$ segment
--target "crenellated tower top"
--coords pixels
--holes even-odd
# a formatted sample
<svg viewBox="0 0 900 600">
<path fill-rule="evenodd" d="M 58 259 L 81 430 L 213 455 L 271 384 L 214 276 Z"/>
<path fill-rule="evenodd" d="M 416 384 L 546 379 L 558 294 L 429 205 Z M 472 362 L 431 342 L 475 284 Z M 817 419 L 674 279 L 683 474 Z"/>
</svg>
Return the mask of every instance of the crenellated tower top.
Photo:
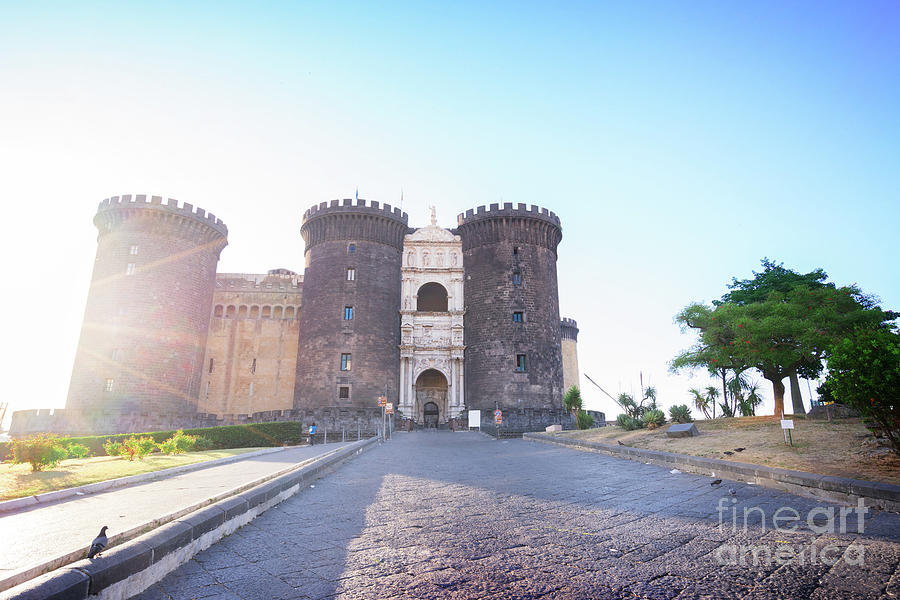
<svg viewBox="0 0 900 600">
<path fill-rule="evenodd" d="M 500 242 L 518 242 L 540 246 L 555 251 L 562 238 L 562 231 L 559 217 L 553 212 L 535 205 L 528 206 L 521 202 L 514 207 L 513 203 L 495 203 L 487 207 L 483 206 L 468 210 L 464 213 L 459 214 L 457 219 L 458 225 L 456 232 L 462 236 L 464 250 L 482 245 Z"/>
<path fill-rule="evenodd" d="M 100 203 L 93 221 L 101 237 L 134 218 L 156 217 L 157 224 L 169 231 L 185 237 L 192 238 L 203 244 L 210 244 L 220 250 L 227 244 L 228 229 L 221 219 L 201 208 L 169 198 L 164 204 L 161 196 L 151 196 L 148 202 L 147 195 L 141 194 L 133 196 L 129 194 L 107 198 Z"/>
<path fill-rule="evenodd" d="M 386 244 L 402 250 L 404 237 L 408 229 L 408 214 L 395 207 L 375 201 L 344 199 L 321 203 L 313 206 L 303 213 L 301 231 L 307 250 L 320 243 L 330 241 L 366 241 Z"/>
</svg>

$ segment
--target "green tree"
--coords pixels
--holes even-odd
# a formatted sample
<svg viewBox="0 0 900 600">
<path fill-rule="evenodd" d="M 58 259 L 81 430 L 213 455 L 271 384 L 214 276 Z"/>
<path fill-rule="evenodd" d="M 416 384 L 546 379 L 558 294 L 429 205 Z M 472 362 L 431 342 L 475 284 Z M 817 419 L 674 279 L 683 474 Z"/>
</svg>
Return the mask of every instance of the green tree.
<svg viewBox="0 0 900 600">
<path fill-rule="evenodd" d="M 582 410 L 583 401 L 577 386 L 573 385 L 566 392 L 563 399 L 565 410 L 577 418 L 577 411 Z"/>
<path fill-rule="evenodd" d="M 709 413 L 710 402 L 709 398 L 701 392 L 695 388 L 691 388 L 689 391 L 692 397 L 693 404 L 697 409 L 702 411 L 706 419 L 710 419 L 710 411 Z"/>
<path fill-rule="evenodd" d="M 669 408 L 669 413 L 672 421 L 679 423 L 687 423 L 693 421 L 690 413 L 690 409 L 687 405 L 683 404 L 681 405 L 675 405 Z"/>
<path fill-rule="evenodd" d="M 709 369 L 726 368 L 736 372 L 755 367 L 772 383 L 776 416 L 784 411 L 784 378 L 794 371 L 820 364 L 837 338 L 858 326 L 879 324 L 894 314 L 882 311 L 871 297 L 865 296 L 854 286 L 835 288 L 827 286 L 810 287 L 799 285 L 786 292 L 771 291 L 765 300 L 744 304 L 723 302 L 713 308 L 700 304 L 687 306 L 675 319 L 683 326 L 699 332 L 697 344 L 673 359 L 672 370 L 688 367 L 704 366 Z"/>
<path fill-rule="evenodd" d="M 864 416 L 872 419 L 880 426 L 889 440 L 895 453 L 900 455 L 900 335 L 888 328 L 861 328 L 837 342 L 828 361 L 829 374 L 827 380 L 828 388 L 837 400 L 856 409 Z"/>
</svg>

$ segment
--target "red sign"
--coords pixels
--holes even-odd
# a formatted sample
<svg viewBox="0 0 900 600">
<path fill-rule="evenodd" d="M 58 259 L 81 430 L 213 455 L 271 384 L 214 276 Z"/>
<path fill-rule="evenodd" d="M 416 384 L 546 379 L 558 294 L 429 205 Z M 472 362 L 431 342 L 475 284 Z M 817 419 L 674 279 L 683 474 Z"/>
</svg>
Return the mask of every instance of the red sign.
<svg viewBox="0 0 900 600">
<path fill-rule="evenodd" d="M 381 396 L 377 398 L 379 408 L 380 407 L 385 407 L 387 403 L 387 399 L 385 396 Z"/>
<path fill-rule="evenodd" d="M 502 424 L 502 410 L 498 409 L 494 411 L 494 418 L 495 424 L 499 425 Z"/>
</svg>

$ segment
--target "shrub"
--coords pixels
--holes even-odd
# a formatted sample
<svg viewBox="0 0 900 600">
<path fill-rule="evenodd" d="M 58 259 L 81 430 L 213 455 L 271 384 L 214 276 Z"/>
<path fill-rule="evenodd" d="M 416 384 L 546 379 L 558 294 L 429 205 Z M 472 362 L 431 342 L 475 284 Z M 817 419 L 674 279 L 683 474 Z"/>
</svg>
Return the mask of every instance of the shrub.
<svg viewBox="0 0 900 600">
<path fill-rule="evenodd" d="M 577 429 L 582 430 L 592 428 L 594 423 L 593 417 L 585 411 L 579 409 L 576 413 L 576 425 Z"/>
<path fill-rule="evenodd" d="M 17 464 L 30 463 L 33 471 L 40 471 L 45 468 L 55 466 L 69 455 L 64 447 L 60 445 L 58 437 L 47 434 L 37 434 L 21 440 L 15 440 L 11 443 L 12 449 L 13 462 Z"/>
<path fill-rule="evenodd" d="M 620 427 L 628 431 L 638 429 L 643 427 L 642 421 L 626 414 L 619 414 L 616 420 L 616 424 Z"/>
<path fill-rule="evenodd" d="M 687 423 L 693 421 L 690 411 L 690 409 L 687 405 L 684 404 L 680 405 L 671 406 L 669 410 L 670 417 L 673 422 L 682 423 Z"/>
<path fill-rule="evenodd" d="M 664 413 L 658 409 L 650 409 L 645 412 L 642 417 L 643 424 L 649 429 L 653 429 L 666 423 L 666 419 Z"/>
<path fill-rule="evenodd" d="M 121 442 L 112 440 L 113 439 L 108 439 L 102 445 L 103 449 L 108 456 L 124 456 L 125 452 L 123 444 Z"/>
<path fill-rule="evenodd" d="M 827 379 L 828 389 L 836 400 L 859 411 L 862 416 L 877 423 L 889 441 L 895 453 L 900 454 L 900 375 L 900 335 L 888 329 L 860 329 L 836 344 L 828 361 L 829 374 Z"/>
<path fill-rule="evenodd" d="M 179 454 L 191 451 L 195 448 L 197 440 L 196 436 L 187 435 L 181 430 L 177 430 L 174 435 L 163 442 L 156 444 L 160 451 L 167 454 Z"/>
<path fill-rule="evenodd" d="M 122 444 L 124 451 L 123 455 L 127 457 L 130 462 L 137 458 L 142 461 L 145 456 L 153 451 L 156 447 L 156 443 L 152 437 L 145 436 L 139 437 L 131 436 L 123 441 Z"/>
<path fill-rule="evenodd" d="M 194 449 L 197 451 L 203 451 L 213 449 L 213 445 L 211 441 L 207 438 L 203 436 L 198 435 L 194 436 L 196 441 Z"/>
<path fill-rule="evenodd" d="M 75 458 L 79 459 L 84 458 L 90 455 L 90 451 L 88 447 L 82 444 L 76 443 L 70 443 L 65 446 L 67 453 L 67 458 Z"/>
</svg>

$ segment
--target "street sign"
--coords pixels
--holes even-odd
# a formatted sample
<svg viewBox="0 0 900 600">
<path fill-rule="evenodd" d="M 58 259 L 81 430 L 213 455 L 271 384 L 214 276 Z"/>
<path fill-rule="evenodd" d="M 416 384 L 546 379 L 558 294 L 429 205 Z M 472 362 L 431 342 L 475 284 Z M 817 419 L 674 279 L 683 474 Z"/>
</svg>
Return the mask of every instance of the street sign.
<svg viewBox="0 0 900 600">
<path fill-rule="evenodd" d="M 379 408 L 380 407 L 385 407 L 387 403 L 387 398 L 384 396 L 379 396 L 377 399 Z"/>
<path fill-rule="evenodd" d="M 794 424 L 793 420 L 788 420 L 782 419 L 781 422 L 781 428 L 784 429 L 794 429 Z"/>
<path fill-rule="evenodd" d="M 388 401 L 385 405 L 385 413 L 390 415 L 394 413 L 393 403 Z"/>
<path fill-rule="evenodd" d="M 494 411 L 494 420 L 496 425 L 498 425 L 502 424 L 502 412 L 499 408 Z"/>
</svg>

